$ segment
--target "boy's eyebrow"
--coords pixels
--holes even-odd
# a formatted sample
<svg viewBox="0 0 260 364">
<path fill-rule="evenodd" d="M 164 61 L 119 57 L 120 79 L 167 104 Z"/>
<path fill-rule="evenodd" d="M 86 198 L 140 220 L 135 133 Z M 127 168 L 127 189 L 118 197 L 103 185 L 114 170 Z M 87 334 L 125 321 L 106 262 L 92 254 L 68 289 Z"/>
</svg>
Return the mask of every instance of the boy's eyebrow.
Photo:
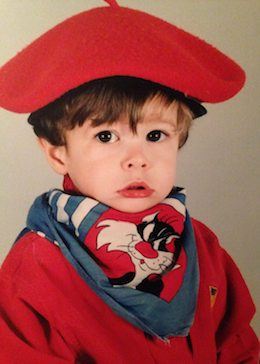
<svg viewBox="0 0 260 364">
<path fill-rule="evenodd" d="M 163 120 L 165 119 L 158 120 L 154 119 L 156 120 L 147 120 L 144 124 L 151 124 L 156 125 L 154 124 L 160 125 L 165 124 L 170 126 L 174 128 L 176 128 L 177 124 L 174 122 L 170 120 Z M 106 126 L 110 126 L 114 124 L 112 123 L 106 122 L 99 125 L 88 125 L 87 130 L 94 129 L 102 128 Z M 142 122 L 141 122 L 137 124 L 143 124 Z M 116 122 L 115 123 L 116 125 Z"/>
<path fill-rule="evenodd" d="M 176 120 L 162 117 L 158 114 L 153 114 L 146 118 L 145 123 L 143 118 L 140 122 L 141 125 L 144 121 L 145 124 L 166 124 L 170 126 L 175 128 L 177 125 L 177 124 Z M 111 124 L 110 122 L 105 122 L 101 124 L 97 125 L 93 124 L 90 122 L 87 127 L 87 129 L 94 129 L 101 128 L 108 125 L 110 126 L 117 123 L 117 121 L 115 121 L 115 122 Z"/>
</svg>

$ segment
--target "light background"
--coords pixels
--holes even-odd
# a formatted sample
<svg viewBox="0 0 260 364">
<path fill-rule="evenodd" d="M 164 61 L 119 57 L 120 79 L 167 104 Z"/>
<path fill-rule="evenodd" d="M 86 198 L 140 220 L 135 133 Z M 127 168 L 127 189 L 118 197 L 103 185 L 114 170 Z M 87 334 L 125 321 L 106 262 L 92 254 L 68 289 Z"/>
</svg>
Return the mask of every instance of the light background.
<svg viewBox="0 0 260 364">
<path fill-rule="evenodd" d="M 246 280 L 256 304 L 260 302 L 259 289 L 259 194 L 259 117 L 260 113 L 259 70 L 260 2 L 256 0 L 164 0 L 160 1 L 142 0 L 118 0 L 119 4 L 146 11 L 171 22 L 201 37 L 235 59 L 247 72 L 247 84 L 240 94 L 223 104 L 215 105 L 208 105 L 208 115 L 195 123 L 187 145 L 180 151 L 178 170 L 178 184 L 187 188 L 189 208 L 192 216 L 202 221 L 215 231 L 226 250 L 232 255 Z M 34 136 L 26 120 L 27 115 L 16 115 L 0 109 L 0 227 L 1 231 L 0 246 L 0 264 L 6 255 L 15 237 L 24 225 L 28 209 L 36 196 L 52 187 L 60 187 L 61 180 L 48 167 L 36 144 Z M 51 27 L 68 17 L 92 7 L 106 5 L 102 0 L 0 0 L 0 65 L 4 63 L 22 48 Z M 260 333 L 260 323 L 256 316 L 253 322 L 254 328 Z"/>
</svg>

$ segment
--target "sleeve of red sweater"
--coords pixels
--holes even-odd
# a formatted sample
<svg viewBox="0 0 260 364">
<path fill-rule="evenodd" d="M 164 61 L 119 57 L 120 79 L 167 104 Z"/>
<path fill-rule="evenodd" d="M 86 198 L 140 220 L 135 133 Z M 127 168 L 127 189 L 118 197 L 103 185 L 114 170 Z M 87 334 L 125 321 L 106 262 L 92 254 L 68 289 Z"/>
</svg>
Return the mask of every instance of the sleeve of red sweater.
<svg viewBox="0 0 260 364">
<path fill-rule="evenodd" d="M 75 363 L 75 357 L 64 340 L 58 329 L 53 326 L 44 315 L 41 314 L 34 305 L 29 302 L 22 293 L 30 283 L 33 276 L 38 274 L 36 265 L 31 264 L 29 260 L 30 252 L 25 249 L 20 249 L 20 245 L 18 249 L 14 248 L 9 254 L 0 271 L 0 363 L 17 364 L 17 363 L 36 364 L 70 364 Z M 27 277 L 23 276 L 24 267 L 31 272 Z M 37 292 L 34 288 L 34 293 L 37 298 Z"/>
<path fill-rule="evenodd" d="M 51 327 L 49 323 L 26 302 L 18 299 L 7 293 L 8 288 L 4 287 L 3 282 L 0 282 L 2 286 L 0 292 L 5 288 L 4 298 L 2 294 L 2 299 L 5 307 L 1 306 L 0 329 L 0 341 L 1 345 L 0 356 L 0 362 L 11 364 L 23 363 L 30 364 L 63 364 L 74 363 L 71 354 L 57 331 Z"/>
<path fill-rule="evenodd" d="M 255 308 L 252 301 L 250 294 L 243 278 L 235 263 L 225 250 L 223 250 L 223 265 L 226 272 L 227 286 L 227 294 L 225 314 L 216 333 L 216 340 L 218 351 L 218 364 L 259 364 L 259 342 L 253 330 L 250 325 L 250 322 L 255 312 Z"/>
<path fill-rule="evenodd" d="M 200 281 L 199 296 L 194 324 L 191 331 L 196 359 L 199 363 L 238 364 L 259 364 L 259 343 L 255 333 L 251 328 L 250 323 L 255 313 L 255 307 L 246 284 L 237 266 L 227 252 L 221 246 L 216 235 L 206 226 L 193 218 L 193 223 L 198 252 L 200 272 Z M 213 286 L 216 290 L 215 300 L 210 290 Z"/>
</svg>

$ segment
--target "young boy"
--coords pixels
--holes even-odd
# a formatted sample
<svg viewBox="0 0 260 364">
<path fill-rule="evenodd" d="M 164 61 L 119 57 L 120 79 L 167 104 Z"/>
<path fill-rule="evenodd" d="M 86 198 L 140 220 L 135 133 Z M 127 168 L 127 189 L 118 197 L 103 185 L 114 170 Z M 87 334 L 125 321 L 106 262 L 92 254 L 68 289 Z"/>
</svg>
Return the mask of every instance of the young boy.
<svg viewBox="0 0 260 364">
<path fill-rule="evenodd" d="M 192 120 L 207 113 L 200 101 L 217 102 L 230 98 L 242 88 L 245 77 L 240 67 L 224 55 L 201 40 L 161 20 L 141 12 L 121 7 L 114 1 L 109 0 L 110 6 L 85 12 L 65 21 L 35 41 L 0 70 L 0 104 L 7 109 L 18 112 L 31 112 L 29 120 L 51 167 L 64 177 L 64 190 L 54 189 L 38 197 L 29 211 L 26 227 L 19 236 L 1 268 L 0 301 L 0 358 L 3 363 L 197 363 L 258 363 L 258 342 L 250 326 L 254 308 L 249 292 L 235 264 L 218 242 L 216 236 L 203 224 L 189 217 L 185 204 L 185 190 L 175 186 L 177 153 L 187 139 Z"/>
</svg>

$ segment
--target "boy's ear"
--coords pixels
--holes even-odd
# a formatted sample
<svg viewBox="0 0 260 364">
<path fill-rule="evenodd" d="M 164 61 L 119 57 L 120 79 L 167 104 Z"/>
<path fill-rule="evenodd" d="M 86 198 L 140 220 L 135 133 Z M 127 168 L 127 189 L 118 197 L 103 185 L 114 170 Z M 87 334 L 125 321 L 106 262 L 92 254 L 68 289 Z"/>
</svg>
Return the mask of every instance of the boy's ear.
<svg viewBox="0 0 260 364">
<path fill-rule="evenodd" d="M 43 151 L 49 164 L 56 173 L 63 175 L 67 174 L 66 161 L 66 156 L 67 152 L 65 146 L 57 146 L 52 144 L 45 139 L 40 137 L 37 139 L 38 143 Z"/>
</svg>

